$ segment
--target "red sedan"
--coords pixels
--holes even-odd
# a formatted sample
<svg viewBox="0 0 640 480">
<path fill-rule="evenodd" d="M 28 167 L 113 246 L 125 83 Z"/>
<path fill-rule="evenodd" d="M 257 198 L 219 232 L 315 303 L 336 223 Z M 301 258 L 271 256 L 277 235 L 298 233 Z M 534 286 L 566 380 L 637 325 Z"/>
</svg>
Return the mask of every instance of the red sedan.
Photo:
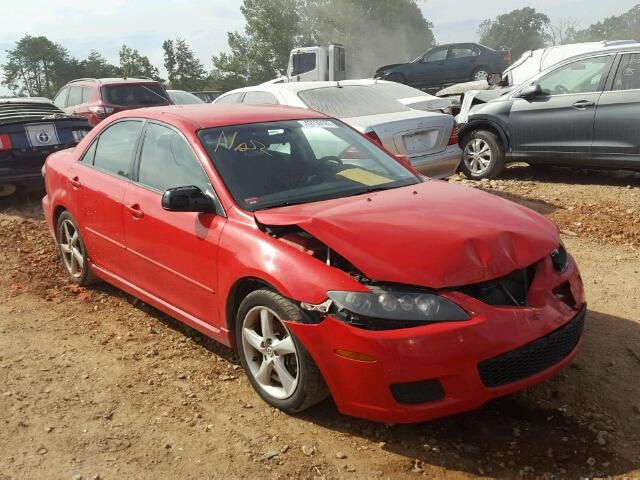
<svg viewBox="0 0 640 480">
<path fill-rule="evenodd" d="M 310 111 L 281 107 L 196 105 L 163 107 L 122 112 L 99 124 L 76 148 L 52 154 L 46 162 L 44 210 L 71 281 L 84 286 L 100 278 L 157 307 L 216 340 L 236 348 L 251 384 L 266 402 L 287 412 L 299 412 L 331 395 L 342 413 L 385 422 L 416 422 L 472 409 L 492 398 L 514 392 L 554 375 L 574 358 L 582 333 L 585 313 L 583 286 L 576 265 L 561 243 L 555 226 L 533 211 L 481 191 L 424 178 L 341 122 Z"/>
</svg>

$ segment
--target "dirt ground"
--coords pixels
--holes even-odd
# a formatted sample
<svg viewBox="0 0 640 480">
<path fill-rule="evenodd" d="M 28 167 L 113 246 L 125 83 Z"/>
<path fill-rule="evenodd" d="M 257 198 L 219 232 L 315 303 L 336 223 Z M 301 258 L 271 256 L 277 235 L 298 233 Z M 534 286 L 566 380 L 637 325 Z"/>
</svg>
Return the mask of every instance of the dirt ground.
<svg viewBox="0 0 640 480">
<path fill-rule="evenodd" d="M 112 287 L 103 284 L 87 290 L 68 285 L 35 197 L 0 201 L 0 479 L 247 478 L 503 478 L 564 478 L 599 477 L 640 479 L 640 178 L 638 174 L 515 167 L 501 179 L 474 185 L 535 209 L 559 224 L 567 247 L 582 268 L 589 306 L 584 343 L 574 364 L 553 379 L 527 391 L 489 403 L 477 411 L 418 425 L 383 425 L 341 416 L 330 400 L 301 415 L 289 417 L 265 405 L 252 390 L 234 353 Z"/>
</svg>

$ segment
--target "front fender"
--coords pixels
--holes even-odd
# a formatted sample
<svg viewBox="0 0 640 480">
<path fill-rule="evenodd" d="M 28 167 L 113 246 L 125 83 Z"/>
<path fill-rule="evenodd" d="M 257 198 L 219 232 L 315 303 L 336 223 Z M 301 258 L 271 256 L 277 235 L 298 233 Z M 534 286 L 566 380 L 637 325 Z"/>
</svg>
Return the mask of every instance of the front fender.
<svg viewBox="0 0 640 480">
<path fill-rule="evenodd" d="M 463 148 L 462 142 L 466 135 L 476 130 L 487 130 L 494 131 L 497 133 L 505 147 L 505 151 L 510 151 L 510 144 L 508 135 L 506 129 L 499 123 L 494 120 L 486 118 L 474 118 L 459 128 L 459 145 Z"/>
</svg>

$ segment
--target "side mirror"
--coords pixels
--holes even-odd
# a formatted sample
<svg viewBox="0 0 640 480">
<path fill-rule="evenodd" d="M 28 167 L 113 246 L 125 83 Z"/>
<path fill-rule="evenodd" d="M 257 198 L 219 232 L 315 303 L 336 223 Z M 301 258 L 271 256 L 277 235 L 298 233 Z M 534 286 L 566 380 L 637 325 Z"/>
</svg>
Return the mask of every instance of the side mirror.
<svg viewBox="0 0 640 480">
<path fill-rule="evenodd" d="M 537 96 L 542 94 L 542 90 L 540 85 L 538 84 L 533 84 L 525 86 L 520 92 L 519 95 L 522 98 L 529 98 Z"/>
<path fill-rule="evenodd" d="M 216 213 L 216 206 L 214 200 L 203 192 L 197 186 L 186 186 L 182 187 L 172 188 L 165 191 L 162 197 L 162 208 L 168 211 L 179 212 L 191 212 Z"/>
</svg>

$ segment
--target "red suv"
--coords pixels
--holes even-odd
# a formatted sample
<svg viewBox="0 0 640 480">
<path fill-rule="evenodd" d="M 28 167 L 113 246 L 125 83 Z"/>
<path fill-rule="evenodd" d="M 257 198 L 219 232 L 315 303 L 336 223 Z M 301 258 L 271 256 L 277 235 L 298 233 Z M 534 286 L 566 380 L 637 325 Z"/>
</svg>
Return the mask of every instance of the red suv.
<svg viewBox="0 0 640 480">
<path fill-rule="evenodd" d="M 165 106 L 171 104 L 168 94 L 159 82 L 147 79 L 133 78 L 106 78 L 102 79 L 84 78 L 71 81 L 60 90 L 54 99 L 54 104 L 68 113 L 85 117 L 93 127 L 105 118 L 112 114 L 120 111 L 152 106 Z"/>
</svg>

